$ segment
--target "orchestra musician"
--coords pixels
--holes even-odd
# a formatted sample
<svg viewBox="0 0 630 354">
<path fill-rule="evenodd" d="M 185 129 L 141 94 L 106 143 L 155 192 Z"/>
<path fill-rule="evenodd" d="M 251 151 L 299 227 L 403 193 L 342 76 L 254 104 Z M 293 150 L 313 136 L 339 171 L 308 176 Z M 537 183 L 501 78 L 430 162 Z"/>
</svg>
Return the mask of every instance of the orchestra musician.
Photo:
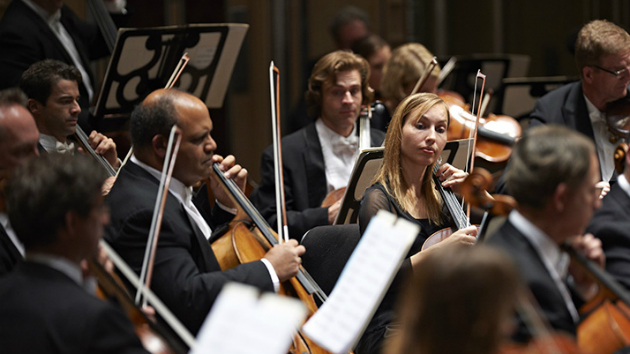
<svg viewBox="0 0 630 354">
<path fill-rule="evenodd" d="M 187 93 L 171 89 L 153 91 L 133 113 L 130 119 L 130 132 L 135 154 L 122 168 L 106 200 L 111 210 L 111 223 L 106 227 L 105 238 L 136 273 L 140 274 L 167 147 L 169 132 L 174 124 L 182 130 L 182 139 L 166 201 L 150 287 L 157 295 L 193 334 L 197 333 L 224 284 L 233 281 L 249 284 L 267 291 L 278 290 L 279 283 L 296 275 L 305 249 L 294 240 L 275 246 L 259 261 L 242 264 L 223 272 L 208 240 L 213 232 L 233 218 L 231 198 L 218 186 L 218 181 L 211 180 L 211 186 L 217 201 L 211 211 L 206 193 L 193 194 L 192 185 L 211 177 L 213 163 L 219 163 L 227 178 L 232 178 L 244 191 L 248 172 L 237 164 L 231 155 L 225 158 L 214 154 L 217 145 L 210 135 L 214 125 L 203 101 Z"/>
<path fill-rule="evenodd" d="M 512 323 L 512 316 L 517 304 L 517 295 L 521 287 L 521 281 L 515 266 L 507 256 L 501 252 L 482 245 L 477 247 L 466 247 L 462 245 L 453 245 L 453 247 L 443 248 L 426 256 L 421 267 L 410 277 L 397 309 L 400 324 L 399 331 L 387 340 L 385 354 L 499 354 L 501 345 L 508 341 L 514 327 Z"/>
<path fill-rule="evenodd" d="M 391 56 L 391 49 L 388 43 L 381 37 L 375 34 L 371 34 L 366 37 L 356 41 L 352 45 L 352 51 L 366 59 L 370 67 L 370 75 L 368 83 L 370 87 L 374 90 L 374 95 L 376 100 L 380 100 L 382 95 L 380 87 L 385 65 Z"/>
<path fill-rule="evenodd" d="M 25 248 L 25 261 L 16 266 L 12 272 L 0 279 L 0 346 L 5 353 L 146 353 L 129 320 L 119 308 L 101 300 L 86 291 L 86 275 L 79 264 L 86 258 L 96 256 L 104 225 L 108 220 L 108 212 L 101 194 L 101 188 L 106 177 L 105 172 L 91 159 L 83 156 L 75 157 L 57 154 L 49 154 L 37 159 L 32 159 L 18 168 L 7 184 L 7 206 L 11 224 Z"/>
<path fill-rule="evenodd" d="M 569 257 L 559 246 L 567 242 L 586 257 L 603 267 L 605 259 L 599 239 L 583 233 L 594 211 L 600 206 L 600 189 L 596 185 L 600 177 L 599 165 L 594 144 L 587 137 L 566 127 L 553 125 L 545 125 L 529 129 L 516 145 L 505 175 L 509 192 L 517 201 L 518 207 L 510 213 L 506 222 L 485 242 L 507 252 L 517 265 L 518 270 L 540 306 L 543 316 L 554 329 L 575 336 L 580 317 L 577 310 L 582 303 L 589 300 L 595 295 L 597 287 L 580 267 L 570 266 Z M 520 342 L 527 341 L 532 335 L 519 317 L 517 330 L 514 339 Z"/>
<path fill-rule="evenodd" d="M 281 140 L 284 171 L 284 184 L 289 232 L 290 236 L 299 239 L 307 231 L 316 226 L 332 224 L 339 210 L 341 200 L 328 207 L 321 207 L 322 202 L 328 193 L 346 186 L 350 178 L 354 164 L 358 155 L 358 135 L 357 122 L 362 104 L 369 104 L 372 97 L 368 84 L 369 68 L 367 61 L 358 55 L 345 51 L 335 51 L 324 56 L 316 64 L 310 77 L 306 97 L 310 111 L 309 115 L 316 119 L 304 128 L 285 137 Z M 261 164 L 262 183 L 252 192 L 251 200 L 271 225 L 276 225 L 275 181 L 273 170 L 273 149 L 271 145 L 262 153 Z M 371 146 L 380 146 L 385 135 L 380 131 L 371 129 Z"/>
<path fill-rule="evenodd" d="M 381 90 L 385 104 L 390 112 L 394 112 L 399 103 L 404 99 L 411 94 L 418 81 L 423 75 L 434 56 L 424 45 L 417 43 L 407 43 L 396 48 L 392 53 L 390 59 L 385 66 L 383 76 L 381 83 Z M 437 93 L 438 78 L 441 72 L 438 64 L 433 70 L 426 82 L 419 92 L 424 92 Z"/>
<path fill-rule="evenodd" d="M 0 22 L 0 88 L 16 87 L 23 72 L 35 62 L 46 59 L 55 59 L 78 68 L 81 73 L 82 79 L 79 84 L 80 98 L 79 102 L 83 112 L 80 117 L 81 126 L 87 131 L 94 128 L 94 122 L 88 122 L 88 107 L 96 93 L 96 81 L 89 62 L 111 54 L 98 27 L 82 20 L 61 0 L 13 0 L 9 4 Z M 124 21 L 126 0 L 103 0 L 110 13 L 116 14 L 119 24 Z"/>
<path fill-rule="evenodd" d="M 62 62 L 50 59 L 46 59 L 33 64 L 24 72 L 20 81 L 20 87 L 28 96 L 28 107 L 36 122 L 40 135 L 38 148 L 41 154 L 48 153 L 75 154 L 75 144 L 67 139 L 76 132 L 78 120 L 81 109 L 79 102 L 80 98 L 79 87 L 81 80 L 81 75 L 78 69 Z M 102 155 L 116 169 L 120 166 L 114 141 L 100 133 L 92 131 L 88 138 L 88 142 L 97 154 Z"/>
<path fill-rule="evenodd" d="M 450 117 L 447 106 L 437 95 L 430 93 L 421 93 L 410 96 L 401 102 L 394 114 L 386 135 L 383 163 L 373 180 L 373 184 L 364 194 L 359 212 L 359 226 L 362 233 L 366 230 L 370 220 L 380 210 L 386 210 L 421 227 L 419 232 L 399 271 L 369 324 L 355 351 L 357 354 L 380 353 L 384 338 L 390 335 L 396 322 L 394 306 L 398 298 L 400 288 L 404 282 L 404 273 L 424 267 L 422 259 L 435 250 L 455 244 L 473 245 L 477 231 L 475 227 L 463 228 L 435 246 L 421 252 L 422 244 L 432 233 L 449 226 L 449 218 L 443 211 L 443 202 L 435 187 L 432 176 L 434 167 L 447 142 L 447 131 Z M 456 191 L 468 174 L 448 164 L 443 164 L 436 172 L 444 187 L 452 187 Z"/>
<path fill-rule="evenodd" d="M 617 182 L 612 186 L 610 191 L 602 201 L 602 207 L 595 212 L 587 228 L 588 231 L 601 240 L 603 249 L 606 257 L 606 270 L 621 284 L 626 288 L 630 290 L 630 255 L 629 251 L 630 247 L 630 182 L 630 155 L 626 154 L 625 159 L 625 168 L 623 174 L 618 175 Z M 625 141 L 630 141 L 627 137 Z"/>
<path fill-rule="evenodd" d="M 607 104 L 626 96 L 628 84 L 630 83 L 630 34 L 620 27 L 605 20 L 595 20 L 584 25 L 578 34 L 575 46 L 575 59 L 581 77 L 580 81 L 568 84 L 549 93 L 537 101 L 530 119 L 529 128 L 544 124 L 553 124 L 564 125 L 585 135 L 595 142 L 600 167 L 600 177 L 605 195 L 609 188 L 609 183 L 616 180 L 613 157 L 615 146 L 610 140 L 611 134 L 607 128 L 605 114 Z M 500 180 L 497 185 L 497 191 L 504 194 L 507 188 L 504 184 L 505 180 Z"/>
<path fill-rule="evenodd" d="M 35 122 L 26 107 L 27 98 L 17 87 L 0 91 L 0 276 L 10 272 L 16 264 L 22 261 L 24 253 L 24 247 L 16 235 L 10 223 L 4 204 L 4 184 L 8 176 L 19 166 L 30 159 L 39 155 L 37 145 L 39 134 Z"/>
</svg>

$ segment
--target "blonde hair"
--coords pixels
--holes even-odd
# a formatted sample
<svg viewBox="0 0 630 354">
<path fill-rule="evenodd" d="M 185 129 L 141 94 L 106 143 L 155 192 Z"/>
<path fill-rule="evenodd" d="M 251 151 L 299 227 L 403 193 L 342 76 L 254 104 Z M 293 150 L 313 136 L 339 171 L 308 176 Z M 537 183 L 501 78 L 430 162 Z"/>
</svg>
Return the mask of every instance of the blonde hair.
<svg viewBox="0 0 630 354">
<path fill-rule="evenodd" d="M 630 35 L 622 28 L 609 21 L 603 20 L 594 20 L 585 25 L 580 31 L 576 40 L 575 57 L 577 66 L 581 74 L 584 67 L 592 65 L 601 65 L 601 60 L 604 55 L 614 55 L 626 52 L 630 49 Z"/>
<path fill-rule="evenodd" d="M 398 106 L 388 127 L 384 144 L 384 156 L 382 165 L 372 183 L 380 183 L 405 212 L 410 212 L 409 206 L 413 204 L 415 196 L 408 193 L 409 187 L 402 176 L 401 155 L 402 129 L 408 117 L 413 113 L 420 118 L 435 105 L 442 105 L 447 113 L 448 123 L 450 123 L 450 116 L 447 106 L 441 98 L 431 93 L 419 93 L 408 97 Z M 441 198 L 435 189 L 435 185 L 432 178 L 435 163 L 427 167 L 423 179 L 421 192 L 425 199 L 428 219 L 438 225 L 444 216 Z"/>
<path fill-rule="evenodd" d="M 458 243 L 435 251 L 427 255 L 418 271 L 414 271 L 411 280 L 397 307 L 401 326 L 401 331 L 389 338 L 384 352 L 392 354 L 487 354 L 497 353 L 504 331 L 504 326 L 516 307 L 518 295 L 523 285 L 515 266 L 506 255 L 487 246 L 468 247 Z"/>
<path fill-rule="evenodd" d="M 403 100 L 407 95 L 403 87 L 416 83 L 425 71 L 434 56 L 427 48 L 418 43 L 408 43 L 397 48 L 393 51 L 390 59 L 386 64 L 383 71 L 383 76 L 381 84 L 381 91 L 384 98 L 397 104 Z M 432 72 L 430 77 L 438 78 L 441 71 L 439 64 Z"/>
</svg>

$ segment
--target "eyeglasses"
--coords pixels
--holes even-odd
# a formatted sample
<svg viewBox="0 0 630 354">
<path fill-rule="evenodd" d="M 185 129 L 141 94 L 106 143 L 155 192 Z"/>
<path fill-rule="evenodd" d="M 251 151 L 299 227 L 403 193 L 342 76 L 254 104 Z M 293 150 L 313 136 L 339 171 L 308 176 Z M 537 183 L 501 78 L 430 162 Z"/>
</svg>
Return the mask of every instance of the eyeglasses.
<svg viewBox="0 0 630 354">
<path fill-rule="evenodd" d="M 609 73 L 613 75 L 618 79 L 628 74 L 629 70 L 627 67 L 623 69 L 615 71 L 609 70 L 596 65 L 591 65 L 591 66 L 603 71 Z"/>
</svg>

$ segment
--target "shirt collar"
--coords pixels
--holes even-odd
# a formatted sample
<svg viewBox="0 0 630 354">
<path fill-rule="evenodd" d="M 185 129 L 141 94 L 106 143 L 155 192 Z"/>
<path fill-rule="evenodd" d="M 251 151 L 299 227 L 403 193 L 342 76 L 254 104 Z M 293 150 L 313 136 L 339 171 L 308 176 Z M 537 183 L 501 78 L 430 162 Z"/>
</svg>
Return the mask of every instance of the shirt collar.
<svg viewBox="0 0 630 354">
<path fill-rule="evenodd" d="M 352 140 L 357 134 L 356 129 L 357 131 L 356 121 L 353 127 L 353 129 L 351 133 L 348 137 L 344 137 L 340 135 L 336 132 L 328 127 L 321 118 L 318 118 L 315 123 L 318 134 L 320 138 L 328 142 L 332 142 L 338 140 Z"/>
<path fill-rule="evenodd" d="M 566 275 L 568 268 L 568 259 L 553 239 L 517 211 L 513 210 L 509 215 L 508 219 L 518 231 L 520 231 L 536 250 L 540 257 L 547 260 L 561 276 Z"/>
<path fill-rule="evenodd" d="M 192 186 L 190 187 L 185 186 L 182 182 L 177 179 L 173 177 L 170 184 L 169 188 L 169 192 L 174 195 L 179 202 L 183 204 L 187 204 L 191 202 L 192 198 Z M 131 158 L 131 161 L 148 172 L 150 174 L 160 182 L 162 176 L 162 172 L 138 160 L 134 154 Z"/>
<path fill-rule="evenodd" d="M 24 3 L 40 16 L 44 21 L 48 22 L 59 21 L 61 16 L 61 11 L 60 9 L 51 14 L 46 10 L 32 1 L 33 0 L 22 0 Z"/>
<path fill-rule="evenodd" d="M 47 152 L 51 153 L 56 152 L 56 144 L 58 141 L 54 136 L 48 135 L 40 133 L 39 142 Z"/>
<path fill-rule="evenodd" d="M 588 111 L 589 116 L 591 123 L 601 122 L 606 123 L 605 118 L 602 112 L 594 106 L 594 104 L 584 95 Z"/>
<path fill-rule="evenodd" d="M 624 174 L 620 174 L 617 179 L 617 182 L 620 188 L 630 197 L 630 184 L 628 180 L 626 178 Z"/>
<path fill-rule="evenodd" d="M 43 264 L 59 271 L 67 276 L 81 286 L 83 285 L 83 277 L 81 268 L 76 264 L 65 258 L 58 256 L 49 254 L 39 253 L 26 253 L 25 258 L 28 261 Z"/>
</svg>

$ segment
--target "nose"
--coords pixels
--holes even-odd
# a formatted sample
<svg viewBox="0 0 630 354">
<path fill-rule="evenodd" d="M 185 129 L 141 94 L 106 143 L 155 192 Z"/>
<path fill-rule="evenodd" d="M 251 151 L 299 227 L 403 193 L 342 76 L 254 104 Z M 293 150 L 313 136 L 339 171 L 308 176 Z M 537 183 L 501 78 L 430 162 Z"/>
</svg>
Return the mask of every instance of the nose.
<svg viewBox="0 0 630 354">
<path fill-rule="evenodd" d="M 77 115 L 81 112 L 81 108 L 78 102 L 78 101 L 75 100 L 71 108 L 71 112 L 74 116 L 75 114 Z"/>
<path fill-rule="evenodd" d="M 426 140 L 431 141 L 431 142 L 436 140 L 437 134 L 437 133 L 434 127 L 433 127 L 429 129 L 428 128 L 427 133 Z"/>
<path fill-rule="evenodd" d="M 342 102 L 348 104 L 354 103 L 353 102 L 352 95 L 350 91 L 346 91 L 343 97 L 343 98 Z"/>
<path fill-rule="evenodd" d="M 208 134 L 208 139 L 209 139 L 205 147 L 206 151 L 206 152 L 211 153 L 215 151 L 217 147 L 216 143 L 213 138 L 209 135 Z"/>
</svg>

